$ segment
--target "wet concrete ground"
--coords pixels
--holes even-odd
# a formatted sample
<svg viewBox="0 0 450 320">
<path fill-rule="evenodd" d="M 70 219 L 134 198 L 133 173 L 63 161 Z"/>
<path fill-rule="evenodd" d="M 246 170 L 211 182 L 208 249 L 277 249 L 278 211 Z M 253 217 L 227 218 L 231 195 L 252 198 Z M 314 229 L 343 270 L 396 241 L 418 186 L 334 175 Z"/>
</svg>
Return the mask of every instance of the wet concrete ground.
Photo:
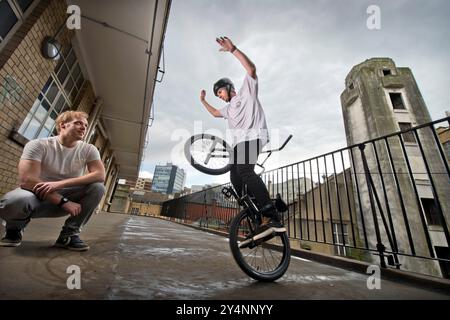
<svg viewBox="0 0 450 320">
<path fill-rule="evenodd" d="M 82 233 L 82 237 L 92 248 L 86 252 L 73 252 L 52 247 L 65 218 L 33 220 L 25 231 L 22 246 L 15 248 L 0 248 L 0 299 L 200 299 L 215 299 L 254 300 L 265 299 L 288 300 L 313 299 L 443 299 L 450 300 L 450 295 L 383 279 L 380 290 L 369 290 L 366 285 L 367 275 L 293 257 L 289 269 L 283 278 L 274 283 L 259 283 L 246 276 L 238 267 L 232 258 L 226 238 L 160 219 L 105 213 L 101 213 L 93 217 Z M 79 265 L 81 272 L 81 289 L 68 290 L 66 281 L 72 275 L 66 272 L 70 265 Z M 2 235 L 5 227 L 0 227 Z"/>
</svg>

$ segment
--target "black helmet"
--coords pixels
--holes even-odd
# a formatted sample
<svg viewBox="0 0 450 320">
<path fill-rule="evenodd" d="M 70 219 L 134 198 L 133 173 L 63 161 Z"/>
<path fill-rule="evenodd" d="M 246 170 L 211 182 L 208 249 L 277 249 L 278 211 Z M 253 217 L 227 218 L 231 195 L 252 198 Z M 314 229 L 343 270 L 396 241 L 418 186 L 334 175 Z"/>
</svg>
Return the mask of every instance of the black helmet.
<svg viewBox="0 0 450 320">
<path fill-rule="evenodd" d="M 235 90 L 234 85 L 230 79 L 226 78 L 223 78 L 219 80 L 214 84 L 213 91 L 216 97 L 217 96 L 219 95 L 217 93 L 219 89 L 224 87 L 227 89 L 229 98 L 232 90 L 234 91 Z"/>
</svg>

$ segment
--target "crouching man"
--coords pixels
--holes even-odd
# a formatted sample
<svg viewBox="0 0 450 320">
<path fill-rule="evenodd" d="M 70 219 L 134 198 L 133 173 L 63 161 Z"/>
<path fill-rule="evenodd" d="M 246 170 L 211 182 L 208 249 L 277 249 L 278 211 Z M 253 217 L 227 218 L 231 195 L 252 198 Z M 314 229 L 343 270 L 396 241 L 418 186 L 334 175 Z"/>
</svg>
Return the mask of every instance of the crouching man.
<svg viewBox="0 0 450 320">
<path fill-rule="evenodd" d="M 67 111 L 59 115 L 56 121 L 57 136 L 32 140 L 26 144 L 18 166 L 20 187 L 4 195 L 0 202 L 0 217 L 6 221 L 6 234 L 0 242 L 0 246 L 18 247 L 21 243 L 24 229 L 31 219 L 46 217 L 60 217 L 69 215 L 56 242 L 55 246 L 77 251 L 87 251 L 90 247 L 80 239 L 79 235 L 82 228 L 87 222 L 98 205 L 105 191 L 103 183 L 105 179 L 105 170 L 98 151 L 95 146 L 82 141 L 86 133 L 88 125 L 88 116 L 85 112 Z"/>
</svg>

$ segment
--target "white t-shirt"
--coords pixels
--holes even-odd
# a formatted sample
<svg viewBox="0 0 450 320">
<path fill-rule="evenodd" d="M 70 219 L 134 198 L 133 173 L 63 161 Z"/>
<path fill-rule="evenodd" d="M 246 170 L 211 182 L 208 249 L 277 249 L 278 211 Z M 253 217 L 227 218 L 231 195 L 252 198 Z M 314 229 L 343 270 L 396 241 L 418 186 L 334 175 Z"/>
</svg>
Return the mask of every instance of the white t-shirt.
<svg viewBox="0 0 450 320">
<path fill-rule="evenodd" d="M 225 107 L 219 110 L 219 111 L 224 118 L 228 120 L 228 125 L 232 135 L 233 141 L 233 146 L 240 142 L 261 139 L 262 146 L 269 142 L 269 136 L 264 111 L 258 98 L 258 83 L 257 79 L 254 79 L 247 73 L 241 88 L 238 92 Z"/>
<path fill-rule="evenodd" d="M 75 147 L 68 148 L 60 144 L 56 136 L 54 137 L 37 139 L 29 141 L 25 146 L 21 158 L 25 160 L 33 160 L 41 162 L 41 181 L 58 181 L 70 178 L 78 177 L 83 175 L 88 162 L 101 159 L 99 152 L 95 146 L 82 141 L 78 141 Z"/>
</svg>

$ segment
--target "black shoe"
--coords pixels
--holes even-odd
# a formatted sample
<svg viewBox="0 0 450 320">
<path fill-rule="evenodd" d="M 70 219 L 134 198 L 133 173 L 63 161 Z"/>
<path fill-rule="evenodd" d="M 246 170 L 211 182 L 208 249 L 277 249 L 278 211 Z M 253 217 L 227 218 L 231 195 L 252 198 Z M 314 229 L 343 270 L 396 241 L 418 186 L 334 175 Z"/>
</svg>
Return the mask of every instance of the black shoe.
<svg viewBox="0 0 450 320">
<path fill-rule="evenodd" d="M 276 209 L 273 205 L 274 204 L 269 204 L 259 210 L 261 211 L 259 211 L 262 217 L 262 222 L 256 232 L 258 234 L 265 231 L 266 230 L 272 228 L 274 232 L 286 232 L 286 228 L 284 226 L 281 222 L 279 215 Z"/>
<path fill-rule="evenodd" d="M 2 238 L 0 242 L 0 246 L 7 247 L 15 247 L 20 246 L 22 239 L 22 230 L 20 229 L 6 229 L 6 233 L 4 237 Z"/>
<path fill-rule="evenodd" d="M 60 235 L 55 244 L 54 247 L 64 248 L 75 251 L 85 251 L 89 249 L 89 246 L 80 239 L 78 235 L 66 236 L 62 236 Z"/>
<path fill-rule="evenodd" d="M 270 217 L 277 216 L 277 211 L 275 207 L 271 202 L 260 209 L 259 212 L 263 217 Z"/>
</svg>

